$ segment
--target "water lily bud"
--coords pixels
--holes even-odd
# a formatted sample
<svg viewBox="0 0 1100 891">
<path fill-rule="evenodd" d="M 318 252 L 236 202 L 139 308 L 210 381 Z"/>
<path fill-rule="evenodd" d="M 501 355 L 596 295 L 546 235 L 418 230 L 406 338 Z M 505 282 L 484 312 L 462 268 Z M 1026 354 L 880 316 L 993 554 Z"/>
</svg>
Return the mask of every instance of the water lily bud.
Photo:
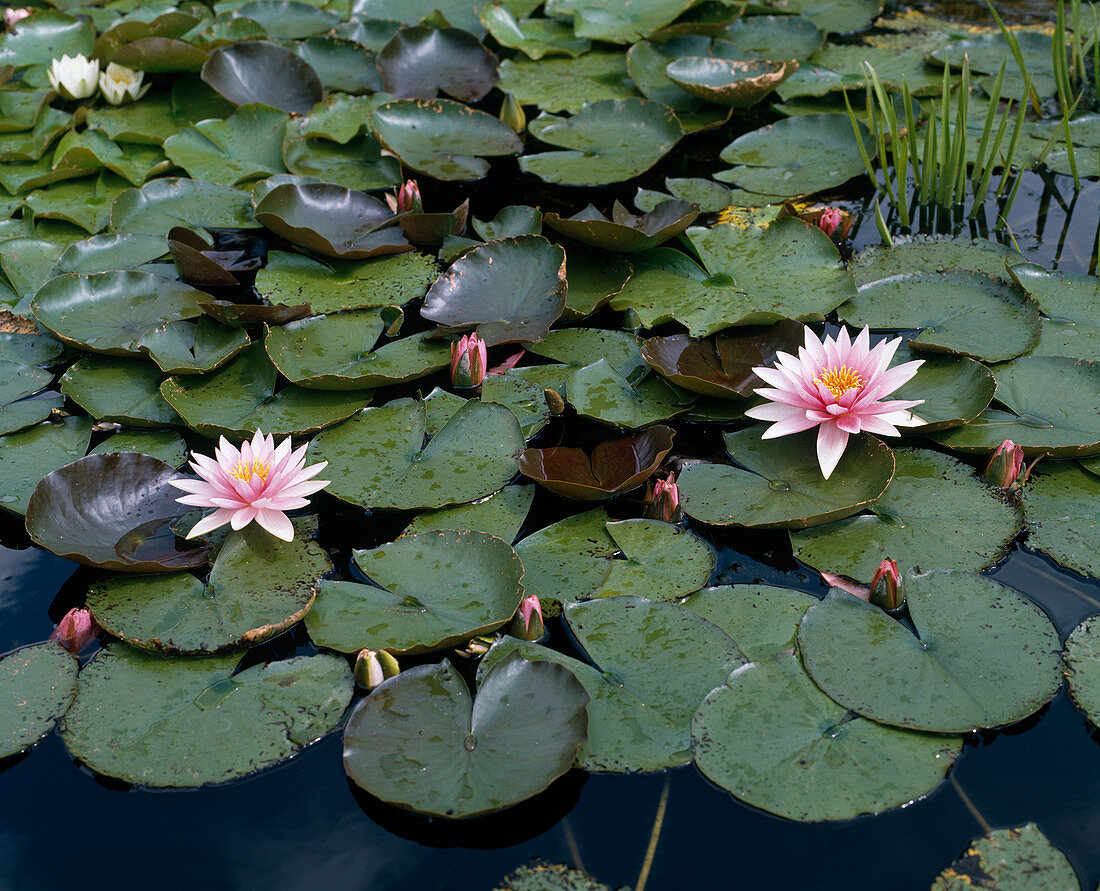
<svg viewBox="0 0 1100 891">
<path fill-rule="evenodd" d="M 358 654 L 354 668 L 354 676 L 356 684 L 370 692 L 386 679 L 396 676 L 401 670 L 395 657 L 385 650 L 377 651 L 369 649 L 363 649 Z"/>
<path fill-rule="evenodd" d="M 91 97 L 96 91 L 99 73 L 99 60 L 88 60 L 82 53 L 72 57 L 64 54 L 60 59 L 54 58 L 48 71 L 48 77 L 52 86 L 63 98 L 73 100 Z"/>
<path fill-rule="evenodd" d="M 888 558 L 883 560 L 873 575 L 870 584 L 870 602 L 887 611 L 892 611 L 900 608 L 904 602 L 904 589 L 903 580 L 898 565 L 894 559 Z"/>
<path fill-rule="evenodd" d="M 666 480 L 659 480 L 655 482 L 651 495 L 646 505 L 645 514 L 647 518 L 660 520 L 671 523 L 678 522 L 682 516 L 682 509 L 680 505 L 678 487 L 675 480 L 675 474 L 670 474 Z"/>
<path fill-rule="evenodd" d="M 73 608 L 65 615 L 50 635 L 48 639 L 56 641 L 71 653 L 75 655 L 80 653 L 89 643 L 98 638 L 102 630 L 88 609 L 84 608 Z"/>
<path fill-rule="evenodd" d="M 993 486 L 1004 489 L 1016 489 L 1022 487 L 1027 478 L 1026 474 L 1020 475 L 1023 468 L 1024 456 L 1023 449 L 1010 440 L 1005 439 L 992 455 L 984 471 L 985 479 Z"/>
<path fill-rule="evenodd" d="M 6 8 L 3 13 L 3 21 L 7 29 L 14 32 L 14 27 L 16 23 L 31 15 L 31 10 L 27 8 Z"/>
<path fill-rule="evenodd" d="M 122 105 L 131 103 L 137 100 L 149 89 L 150 85 L 146 85 L 142 89 L 143 72 L 132 70 L 116 64 L 112 62 L 108 64 L 106 69 L 99 77 L 99 86 L 105 100 L 112 105 Z"/>
<path fill-rule="evenodd" d="M 398 189 L 396 202 L 397 206 L 397 212 L 402 213 L 419 213 L 423 212 L 423 206 L 420 192 L 416 180 L 409 179 Z"/>
<path fill-rule="evenodd" d="M 532 594 L 524 597 L 508 631 L 513 637 L 529 641 L 536 641 L 542 638 L 545 633 L 544 622 L 539 598 Z"/>
<path fill-rule="evenodd" d="M 484 380 L 487 370 L 487 348 L 485 342 L 479 338 L 475 332 L 468 336 L 464 336 L 456 343 L 452 343 L 450 368 L 452 385 L 457 388 L 469 389 L 479 387 Z"/>
<path fill-rule="evenodd" d="M 825 234 L 831 238 L 843 219 L 840 209 L 832 207 L 827 207 L 821 214 L 818 220 L 818 226 Z"/>
<path fill-rule="evenodd" d="M 551 415 L 561 415 L 565 409 L 565 402 L 560 393 L 553 389 L 548 388 L 544 390 L 544 398 Z"/>
<path fill-rule="evenodd" d="M 521 105 L 511 93 L 506 93 L 501 109 L 499 117 L 501 121 L 505 123 L 515 131 L 520 134 L 525 130 L 527 121 L 525 113 Z"/>
</svg>

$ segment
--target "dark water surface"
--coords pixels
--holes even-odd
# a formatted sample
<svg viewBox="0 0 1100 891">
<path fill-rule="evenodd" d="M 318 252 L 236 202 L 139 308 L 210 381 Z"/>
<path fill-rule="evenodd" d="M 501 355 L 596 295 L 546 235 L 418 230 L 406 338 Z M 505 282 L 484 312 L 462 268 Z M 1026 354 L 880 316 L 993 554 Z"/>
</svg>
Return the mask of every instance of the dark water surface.
<svg viewBox="0 0 1100 891">
<path fill-rule="evenodd" d="M 612 887 L 637 883 L 663 795 L 667 804 L 647 888 L 922 889 L 975 837 L 992 828 L 1035 821 L 1051 841 L 1068 855 L 1087 890 L 1100 881 L 1100 735 L 1075 708 L 1064 689 L 1049 706 L 1028 720 L 1003 730 L 971 735 L 948 780 L 928 798 L 884 815 L 836 824 L 800 824 L 772 817 L 735 801 L 689 768 L 643 777 L 567 775 L 544 794 L 501 815 L 453 824 L 413 817 L 380 804 L 351 787 L 342 768 L 340 735 L 331 735 L 281 767 L 224 787 L 171 793 L 133 789 L 76 766 L 53 733 L 28 753 L 0 762 L 0 889 L 200 887 L 207 889 L 253 887 L 351 889 L 488 889 L 517 866 L 537 858 L 581 866 Z M 0 523 L 0 653 L 44 639 L 67 609 L 82 602 L 90 571 L 29 546 L 17 519 Z M 1047 268 L 1090 272 L 1100 212 L 1100 185 L 1088 183 L 1075 199 L 1069 178 L 1027 175 L 1008 222 L 1021 251 Z M 1063 637 L 1084 617 L 1100 611 L 1100 584 L 1065 572 L 1023 544 L 990 574 L 1043 605 Z M 765 581 L 824 593 L 817 575 L 795 565 L 783 536 L 724 533 L 714 543 L 720 555 L 713 583 Z M 285 657 L 309 644 L 293 630 L 261 648 L 268 655 Z M 853 237 L 856 246 L 880 241 L 871 217 L 864 215 Z M 336 543 L 337 566 L 348 545 Z M 558 518 L 540 516 L 537 527 Z"/>
</svg>

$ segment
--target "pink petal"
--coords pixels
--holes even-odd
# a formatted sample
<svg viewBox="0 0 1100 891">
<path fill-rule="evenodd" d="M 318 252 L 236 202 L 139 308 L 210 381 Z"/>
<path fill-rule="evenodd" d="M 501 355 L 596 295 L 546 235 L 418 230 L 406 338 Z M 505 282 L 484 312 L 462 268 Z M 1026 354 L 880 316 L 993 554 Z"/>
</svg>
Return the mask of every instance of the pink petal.
<svg viewBox="0 0 1100 891">
<path fill-rule="evenodd" d="M 801 417 L 795 416 L 780 420 L 773 424 L 760 438 L 769 439 L 801 432 L 812 428 L 820 423 L 802 415 Z"/>
<path fill-rule="evenodd" d="M 278 538 L 288 542 L 293 540 L 294 529 L 291 522 L 284 513 L 278 510 L 262 509 L 256 512 L 255 518 L 259 525 Z"/>
<path fill-rule="evenodd" d="M 200 520 L 191 530 L 186 537 L 189 539 L 199 536 L 229 523 L 234 515 L 234 511 L 226 509 L 220 509 Z"/>
<path fill-rule="evenodd" d="M 240 530 L 249 524 L 256 516 L 257 510 L 249 505 L 235 510 L 230 521 L 231 527 L 235 530 Z"/>
<path fill-rule="evenodd" d="M 819 428 L 817 443 L 817 451 L 819 462 L 824 478 L 828 479 L 838 463 L 845 449 L 848 440 L 849 434 L 832 423 L 823 423 Z"/>
</svg>

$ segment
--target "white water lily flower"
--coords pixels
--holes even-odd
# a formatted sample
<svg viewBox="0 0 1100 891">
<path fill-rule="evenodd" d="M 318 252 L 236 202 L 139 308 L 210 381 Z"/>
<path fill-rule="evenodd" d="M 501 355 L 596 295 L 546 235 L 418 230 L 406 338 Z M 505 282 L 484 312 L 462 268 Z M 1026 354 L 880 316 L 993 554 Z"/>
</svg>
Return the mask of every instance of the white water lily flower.
<svg viewBox="0 0 1100 891">
<path fill-rule="evenodd" d="M 59 59 L 54 58 L 48 71 L 48 77 L 53 88 L 64 98 L 73 100 L 91 97 L 96 91 L 100 66 L 98 60 L 90 60 L 81 54 L 71 57 L 66 54 Z"/>
<path fill-rule="evenodd" d="M 112 62 L 108 64 L 106 69 L 99 77 L 99 86 L 104 98 L 110 105 L 122 105 L 136 101 L 148 90 L 150 85 L 146 85 L 142 89 L 143 72 L 132 70 Z"/>
</svg>

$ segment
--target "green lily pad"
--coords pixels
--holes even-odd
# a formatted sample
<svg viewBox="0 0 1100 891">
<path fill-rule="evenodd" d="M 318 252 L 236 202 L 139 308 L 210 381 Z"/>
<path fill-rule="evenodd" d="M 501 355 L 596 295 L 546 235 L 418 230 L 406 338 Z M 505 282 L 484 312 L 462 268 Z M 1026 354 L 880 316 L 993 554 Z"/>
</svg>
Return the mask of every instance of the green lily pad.
<svg viewBox="0 0 1100 891">
<path fill-rule="evenodd" d="M 841 820 L 887 810 L 921 798 L 937 786 L 962 750 L 962 739 L 896 729 L 845 714 L 847 710 L 822 693 L 804 671 L 797 656 L 781 655 L 773 661 L 751 664 L 733 674 L 703 700 L 692 722 L 692 747 L 695 763 L 704 775 L 742 801 L 789 819 L 801 821 Z M 758 708 L 763 702 L 770 704 L 764 715 Z"/>
<path fill-rule="evenodd" d="M 532 663 L 514 655 L 486 674 L 472 703 L 465 681 L 449 664 L 416 666 L 383 684 L 357 706 L 344 733 L 344 764 L 351 780 L 369 793 L 389 803 L 436 816 L 458 819 L 499 810 L 536 795 L 569 770 L 582 743 L 588 738 L 587 693 L 569 671 L 559 665 Z M 538 751 L 538 759 L 519 762 L 514 755 L 521 751 Z"/>
<path fill-rule="evenodd" d="M 1097 641 L 1100 625 L 1100 620 L 1094 616 L 1086 619 L 1077 626 L 1066 639 L 1065 650 L 1066 674 L 1070 692 L 1079 709 L 1085 714 L 1093 725 L 1100 725 L 1100 674 L 1097 670 L 1097 666 L 1100 662 L 1100 645 Z"/>
<path fill-rule="evenodd" d="M 735 183 L 747 191 L 790 196 L 806 194 L 837 186 L 866 172 L 850 120 L 844 115 L 818 114 L 785 118 L 739 137 L 723 149 L 720 159 L 739 166 L 716 174 L 715 179 Z M 872 158 L 877 151 L 868 129 L 860 124 L 860 134 L 864 148 Z"/>
<path fill-rule="evenodd" d="M 57 219 L 72 223 L 92 234 L 98 233 L 109 225 L 114 200 L 131 186 L 127 181 L 114 174 L 104 171 L 92 182 L 83 179 L 55 184 L 27 195 L 25 201 L 36 219 Z"/>
<path fill-rule="evenodd" d="M 633 309 L 644 325 L 651 328 L 673 319 L 686 325 L 693 337 L 705 337 L 734 325 L 772 324 L 785 318 L 817 322 L 855 293 L 855 284 L 839 259 L 835 246 L 823 232 L 788 217 L 764 227 L 753 225 L 740 229 L 722 225 L 712 229 L 690 228 L 687 234 L 706 266 L 705 270 L 681 253 L 663 247 L 631 259 L 636 271 L 620 292 L 609 301 L 613 310 Z"/>
<path fill-rule="evenodd" d="M 392 224 L 395 220 L 394 213 L 381 201 L 364 193 L 332 184 L 288 184 L 277 186 L 256 203 L 256 220 L 294 243 L 329 257 L 348 259 L 364 259 L 383 254 L 392 254 L 412 250 L 400 229 Z"/>
<path fill-rule="evenodd" d="M 52 729 L 57 719 L 66 712 L 76 693 L 79 662 L 56 642 L 48 641 L 19 649 L 0 658 L 0 760 L 13 755 L 32 745 Z"/>
<path fill-rule="evenodd" d="M 684 511 L 702 522 L 718 525 L 736 525 L 767 529 L 803 529 L 851 516 L 878 499 L 890 484 L 894 470 L 893 452 L 880 440 L 867 434 L 850 441 L 836 472 L 827 479 L 822 477 L 816 458 L 817 431 L 812 430 L 774 440 L 761 440 L 762 425 L 723 435 L 730 456 L 746 469 L 713 464 L 695 464 L 682 471 L 678 479 Z"/>
<path fill-rule="evenodd" d="M 129 235 L 103 234 L 94 236 L 83 241 L 74 242 L 67 246 L 57 260 L 57 269 L 61 272 L 79 273 L 87 275 L 119 269 L 138 268 L 161 257 L 168 251 L 163 236 L 143 235 L 139 234 Z"/>
<path fill-rule="evenodd" d="M 387 0 L 353 0 L 350 4 L 349 19 L 382 20 L 368 23 L 370 34 L 361 34 L 356 38 L 378 50 L 392 36 L 393 22 L 399 22 L 406 25 L 415 25 L 437 13 L 453 27 L 462 29 L 480 38 L 485 32 L 478 19 L 480 3 L 475 0 L 404 0 L 399 5 Z M 374 32 L 386 35 L 380 42 L 369 43 Z"/>
<path fill-rule="evenodd" d="M 625 377 L 630 377 L 638 370 L 646 367 L 640 351 L 641 339 L 628 332 L 597 328 L 565 328 L 552 331 L 545 339 L 527 347 L 528 352 L 551 359 L 577 369 L 590 365 L 592 357 L 598 355 L 612 368 Z M 533 368 L 546 368 L 550 366 L 533 366 Z"/>
<path fill-rule="evenodd" d="M 244 350 L 237 358 L 214 373 L 197 378 L 172 376 L 161 384 L 161 394 L 191 428 L 207 436 L 249 437 L 258 429 L 277 436 L 302 435 L 316 432 L 351 416 L 369 400 L 369 391 L 354 391 L 347 393 L 325 393 L 303 389 L 292 384 L 279 388 L 277 372 L 260 344 L 256 343 Z"/>
<path fill-rule="evenodd" d="M 1025 518 L 1030 532 L 1027 544 L 1046 553 L 1060 565 L 1084 575 L 1100 578 L 1100 531 L 1097 527 L 1095 505 L 1100 493 L 1100 479 L 1083 469 L 1074 462 L 1041 463 L 1022 491 Z"/>
<path fill-rule="evenodd" d="M 472 34 L 457 28 L 437 28 L 418 26 L 400 29 L 377 56 L 377 63 L 385 91 L 399 98 L 435 99 L 440 91 L 462 102 L 475 102 L 481 99 L 492 89 L 497 79 L 495 58 Z"/>
<path fill-rule="evenodd" d="M 843 34 L 862 30 L 881 14 L 884 5 L 878 0 L 789 0 L 783 9 L 789 13 L 794 13 L 808 19 L 819 28 L 830 33 Z"/>
<path fill-rule="evenodd" d="M 333 482 L 327 491 L 339 498 L 365 507 L 407 509 L 433 508 L 476 500 L 499 490 L 516 474 L 518 454 L 525 444 L 514 414 L 502 406 L 468 401 L 425 446 L 426 410 L 423 403 L 403 398 L 379 407 L 369 408 L 314 440 L 312 456 L 328 462 Z"/>
<path fill-rule="evenodd" d="M 349 98 L 345 94 L 367 93 L 383 90 L 382 81 L 376 66 L 376 54 L 359 43 L 330 33 L 299 41 L 291 47 L 317 74 L 326 90 L 339 90 L 345 93 L 329 95 Z"/>
<path fill-rule="evenodd" d="M 56 422 L 43 422 L 24 431 L 0 437 L 0 510 L 21 515 L 25 513 L 28 499 L 38 482 L 49 473 L 83 456 L 87 450 L 91 435 L 91 420 L 85 417 L 68 417 Z"/>
<path fill-rule="evenodd" d="M 1061 272 L 1048 272 L 1035 264 L 1019 264 L 1008 268 L 1010 275 L 1038 304 L 1044 315 L 1039 343 L 1028 355 L 1037 356 L 1066 356 L 1100 362 L 1100 325 L 1096 322 L 1093 310 L 1100 295 L 1100 286 L 1094 276 Z"/>
<path fill-rule="evenodd" d="M 529 132 L 541 141 L 565 150 L 523 155 L 519 162 L 521 171 L 534 174 L 549 183 L 580 186 L 604 185 L 629 179 L 646 171 L 671 150 L 683 135 L 683 129 L 673 112 L 664 104 L 642 99 L 617 99 L 602 101 L 583 108 L 572 117 L 562 118 L 545 112 L 529 124 Z"/>
<path fill-rule="evenodd" d="M 450 100 L 399 99 L 382 105 L 371 112 L 370 125 L 375 136 L 382 145 L 399 157 L 406 166 L 437 179 L 446 180 L 474 180 L 482 178 L 490 167 L 483 157 L 519 154 L 523 145 L 513 129 L 493 116 Z"/>
<path fill-rule="evenodd" d="M 183 179 L 166 178 L 151 181 L 139 189 L 126 190 L 117 198 L 111 212 L 111 226 L 114 231 L 125 233 L 146 233 L 163 236 L 174 226 L 199 227 L 254 228 L 261 226 L 255 219 L 251 202 L 247 193 L 229 186 Z"/>
<path fill-rule="evenodd" d="M 63 401 L 57 393 L 40 392 L 52 382 L 53 374 L 40 366 L 51 363 L 59 357 L 63 349 L 54 339 L 43 335 L 0 334 L 0 423 L 0 434 L 11 433 L 44 421 L 55 408 L 60 409 Z"/>
<path fill-rule="evenodd" d="M 186 446 L 180 434 L 173 431 L 151 430 L 142 430 L 134 431 L 124 430 L 110 436 L 91 449 L 90 454 L 105 454 L 115 452 L 134 452 L 157 458 L 174 467 L 179 467 L 184 464 L 187 456 Z"/>
<path fill-rule="evenodd" d="M 15 293 L 25 300 L 29 300 L 55 272 L 56 265 L 66 246 L 64 242 L 30 236 L 16 236 L 0 241 L 0 266 Z"/>
<path fill-rule="evenodd" d="M 79 691 L 61 726 L 62 737 L 72 755 L 97 772 L 138 784 L 155 787 L 194 787 L 234 780 L 284 761 L 338 726 L 354 691 L 351 672 L 345 660 L 331 655 L 302 656 L 235 671 L 242 657 L 238 653 L 202 658 L 166 658 L 117 644 L 100 651 L 83 669 Z"/>
<path fill-rule="evenodd" d="M 195 321 L 183 321 L 173 322 L 145 337 L 141 347 L 164 373 L 171 374 L 192 374 L 215 370 L 238 355 L 251 343 L 247 334 L 242 328 L 232 328 L 217 323 L 206 315 Z M 209 304 L 203 304 L 205 311 Z"/>
<path fill-rule="evenodd" d="M 564 218 L 555 213 L 547 213 L 544 218 L 548 226 L 574 240 L 608 250 L 632 253 L 653 248 L 682 233 L 696 218 L 700 212 L 698 207 L 687 202 L 676 200 L 668 200 L 660 203 L 651 211 L 640 216 L 631 214 L 617 200 L 614 204 L 612 216 L 610 220 L 591 205 L 570 217 Z"/>
<path fill-rule="evenodd" d="M 570 246 L 567 251 L 566 277 L 568 286 L 566 297 L 566 304 L 561 317 L 563 321 L 575 321 L 590 315 L 605 304 L 623 288 L 633 271 L 631 264 L 622 256 L 609 256 L 603 251 L 593 251 L 576 246 Z"/>
<path fill-rule="evenodd" d="M 521 205 L 511 205 L 502 208 L 492 220 L 486 221 L 472 219 L 472 225 L 478 236 L 487 241 L 524 235 L 540 235 L 542 230 L 542 215 L 537 208 Z"/>
<path fill-rule="evenodd" d="M 1010 247 L 986 239 L 954 238 L 943 236 L 895 237 L 893 246 L 876 246 L 865 248 L 853 257 L 850 267 L 857 284 L 862 285 L 901 274 L 934 273 L 956 268 L 979 271 L 991 276 L 1003 276 L 1006 268 L 1006 259 L 1019 258 L 1019 254 Z"/>
<path fill-rule="evenodd" d="M 519 468 L 522 473 L 559 496 L 580 501 L 605 501 L 636 488 L 651 476 L 671 449 L 674 432 L 670 427 L 655 425 L 639 433 L 599 443 L 589 452 L 579 448 L 557 447 L 524 450 L 519 459 Z"/>
<path fill-rule="evenodd" d="M 366 191 L 398 185 L 401 181 L 400 162 L 395 158 L 382 155 L 380 144 L 368 133 L 354 137 L 343 144 L 324 138 L 307 138 L 302 135 L 306 125 L 303 120 L 297 119 L 288 123 L 282 146 L 282 156 L 288 170 L 295 174 L 312 177 L 350 189 Z"/>
<path fill-rule="evenodd" d="M 45 156 L 33 163 L 8 163 L 0 166 L 0 185 L 10 194 L 19 195 L 60 181 L 82 177 L 99 172 L 103 165 L 96 160 L 82 153 L 76 153 L 71 163 L 61 165 L 55 168 L 51 157 Z M 78 167 L 77 158 L 83 162 Z"/>
<path fill-rule="evenodd" d="M 235 8 L 234 15 L 252 20 L 260 24 L 271 37 L 290 40 L 305 38 L 332 30 L 341 22 L 341 16 L 319 8 L 313 4 L 291 0 L 251 0 Z"/>
<path fill-rule="evenodd" d="M 748 659 L 759 662 L 766 660 L 785 652 L 793 652 L 796 645 L 797 630 L 802 617 L 807 609 L 818 602 L 818 598 L 800 591 L 767 585 L 733 585 L 705 588 L 690 595 L 679 603 L 721 628 L 735 641 Z"/>
<path fill-rule="evenodd" d="M 625 375 L 604 359 L 578 370 L 570 376 L 566 385 L 569 401 L 580 415 L 622 429 L 635 430 L 672 417 L 687 410 L 694 403 L 694 396 L 670 384 L 663 377 L 645 372 Z"/>
<path fill-rule="evenodd" d="M 531 485 L 507 485 L 497 493 L 472 503 L 421 512 L 406 529 L 403 535 L 451 529 L 455 530 L 484 532 L 495 536 L 509 544 L 514 541 L 527 517 L 534 497 L 535 487 Z"/>
<path fill-rule="evenodd" d="M 970 454 L 991 454 L 1004 439 L 1011 439 L 1023 448 L 1026 456 L 1077 457 L 1100 453 L 1100 419 L 1095 410 L 1097 389 L 1100 384 L 1100 364 L 1071 358 L 1070 357 L 1024 357 L 998 367 L 995 373 L 997 389 L 993 405 L 967 424 L 937 434 L 932 438 L 951 449 Z"/>
<path fill-rule="evenodd" d="M 202 79 L 235 106 L 259 102 L 290 113 L 305 114 L 323 98 L 323 87 L 317 73 L 300 57 L 288 49 L 263 41 L 244 41 L 222 47 L 213 52 L 202 67 Z"/>
<path fill-rule="evenodd" d="M 351 310 L 403 305 L 416 298 L 423 297 L 440 272 L 431 257 L 418 251 L 360 261 L 334 261 L 328 265 L 304 256 L 273 250 L 268 255 L 268 265 L 257 273 L 256 290 L 273 304 L 292 305 L 308 303 L 315 314 L 326 314 Z"/>
<path fill-rule="evenodd" d="M 183 40 L 157 36 L 147 36 L 131 41 L 114 53 L 112 61 L 126 67 L 151 73 L 194 72 L 201 71 L 208 58 L 207 52 L 200 48 Z"/>
<path fill-rule="evenodd" d="M 648 338 L 642 346 L 641 357 L 660 374 L 679 386 L 696 393 L 724 399 L 749 397 L 762 382 L 753 372 L 753 367 L 772 365 L 779 350 L 794 354 L 804 341 L 805 326 L 791 320 L 782 320 L 773 325 L 762 327 L 747 327 L 733 333 L 701 341 L 682 335 Z"/>
<path fill-rule="evenodd" d="M 544 112 L 580 113 L 585 105 L 610 100 L 623 100 L 637 97 L 638 93 L 628 73 L 626 56 L 621 50 L 597 48 L 576 58 L 547 58 L 536 61 L 519 58 L 504 60 L 499 67 L 499 89 L 512 94 L 521 105 L 534 105 Z"/>
<path fill-rule="evenodd" d="M 201 315 L 200 303 L 209 300 L 209 296 L 186 285 L 155 274 L 129 270 L 120 270 L 90 275 L 65 274 L 54 277 L 39 289 L 31 305 L 37 321 L 65 343 L 108 355 L 139 355 L 145 341 L 168 323 Z"/>
<path fill-rule="evenodd" d="M 773 60 L 792 59 L 805 59 L 823 47 L 826 32 L 808 19 L 797 15 L 754 15 L 737 18 L 714 36 L 760 57 Z"/>
<path fill-rule="evenodd" d="M 187 544 L 176 537 L 169 526 L 189 510 L 176 502 L 177 491 L 168 482 L 179 477 L 175 467 L 150 456 L 134 453 L 111 453 L 86 456 L 49 473 L 34 488 L 26 507 L 28 535 L 40 546 L 60 556 L 94 567 L 130 572 L 166 572 L 205 565 L 208 547 L 201 543 Z"/>
<path fill-rule="evenodd" d="M 808 610 L 800 626 L 798 641 L 805 665 L 815 683 L 834 701 L 880 723 L 939 733 L 960 733 L 1012 723 L 1032 714 L 1058 692 L 1062 679 L 1061 646 L 1057 631 L 1040 607 L 1025 596 L 988 579 L 965 572 L 938 572 L 907 575 L 906 600 L 915 633 L 874 605 L 834 588 L 824 601 Z"/>
<path fill-rule="evenodd" d="M 206 584 L 189 573 L 111 578 L 95 583 L 89 590 L 87 603 L 101 627 L 135 647 L 170 655 L 201 655 L 258 644 L 300 621 L 314 602 L 317 579 L 332 569 L 332 563 L 320 546 L 299 534 L 291 543 L 279 540 L 254 523 L 239 531 L 232 531 L 220 549 Z"/>
<path fill-rule="evenodd" d="M 263 105 L 247 104 L 240 107 L 235 114 L 224 120 L 201 121 L 166 140 L 164 144 L 165 154 L 178 166 L 186 170 L 194 179 L 231 185 L 283 172 L 282 143 L 289 116 L 285 113 Z"/>
<path fill-rule="evenodd" d="M 941 569 L 980 570 L 1001 556 L 1023 524 L 1019 509 L 1006 502 L 968 467 L 945 455 L 925 450 L 901 449 L 894 451 L 896 465 L 892 483 L 867 513 L 823 526 L 790 533 L 795 556 L 815 568 L 839 573 L 854 579 L 869 580 L 884 557 L 892 557 L 903 567 L 919 567 L 924 570 Z"/>
<path fill-rule="evenodd" d="M 148 362 L 137 360 L 121 360 L 113 357 L 85 356 L 69 368 L 60 380 L 61 393 L 75 402 L 97 421 L 110 421 L 138 427 L 159 427 L 182 424 L 182 420 L 160 394 L 159 387 L 165 374 Z"/>
<path fill-rule="evenodd" d="M 1000 891 L 1028 891 L 1038 881 L 1047 889 L 1062 891 L 1079 891 L 1082 887 L 1068 858 L 1050 843 L 1033 822 L 1012 828 L 995 830 L 980 838 L 972 840 L 967 849 L 934 880 L 931 891 L 968 891 L 980 882 L 986 887 Z"/>
<path fill-rule="evenodd" d="M 912 350 L 960 355 L 995 362 L 1011 359 L 1029 351 L 1038 343 L 1042 322 L 1038 310 L 1021 287 L 1003 279 L 965 270 L 951 270 L 938 273 L 917 273 L 894 276 L 861 285 L 856 297 L 839 307 L 838 314 L 851 325 L 890 329 L 921 328 L 920 333 L 907 340 Z"/>
<path fill-rule="evenodd" d="M 448 334 L 472 328 L 490 346 L 505 343 L 542 340 L 565 306 L 566 284 L 566 259 L 564 250 L 540 236 L 529 235 L 492 242 L 473 249 L 455 261 L 427 292 L 421 312 L 422 317 L 444 326 Z"/>
<path fill-rule="evenodd" d="M 563 22 L 546 18 L 515 18 L 504 4 L 488 4 L 480 10 L 481 23 L 501 46 L 522 51 L 530 59 L 537 60 L 547 56 L 561 55 L 575 58 L 589 52 L 593 43 L 585 38 L 575 36 L 571 26 Z"/>
<path fill-rule="evenodd" d="M 794 60 L 772 62 L 762 59 L 743 61 L 703 56 L 688 56 L 674 60 L 666 69 L 667 77 L 687 92 L 703 100 L 725 106 L 743 109 L 758 103 L 798 69 L 798 62 Z"/>
<path fill-rule="evenodd" d="M 117 174 L 135 186 L 139 186 L 149 177 L 166 171 L 171 166 L 160 149 L 156 147 L 139 145 L 124 145 L 116 143 L 100 132 L 92 130 L 86 130 L 80 133 L 71 131 L 62 137 L 54 151 L 51 168 L 55 174 L 71 171 L 77 175 L 83 175 L 85 171 L 103 167 Z"/>
<path fill-rule="evenodd" d="M 88 18 L 71 16 L 59 11 L 39 9 L 0 36 L 0 66 L 24 67 L 34 65 L 49 65 L 53 59 L 66 54 L 73 56 L 78 54 L 91 55 L 95 38 L 95 29 Z"/>
<path fill-rule="evenodd" d="M 52 89 L 0 89 L 0 133 L 13 133 L 30 130 L 35 127 L 37 122 L 53 93 Z"/>
<path fill-rule="evenodd" d="M 577 36 L 614 43 L 630 43 L 653 34 L 672 22 L 693 5 L 691 0 L 549 0 L 546 10 L 547 15 L 554 17 L 572 17 L 574 30 Z"/>
<path fill-rule="evenodd" d="M 512 373 L 492 374 L 486 378 L 481 387 L 480 397 L 483 402 L 492 402 L 505 406 L 515 414 L 520 424 L 522 434 L 528 442 L 549 423 L 550 414 L 545 395 L 545 387 Z"/>
<path fill-rule="evenodd" d="M 987 408 L 995 393 L 996 385 L 993 374 L 984 364 L 969 358 L 923 354 L 922 364 L 913 378 L 892 394 L 893 399 L 924 399 L 923 403 L 915 409 L 924 424 L 914 428 L 921 433 L 937 432 L 973 421 Z M 902 347 L 895 354 L 893 364 L 897 365 L 915 359 L 917 355 Z"/>
<path fill-rule="evenodd" d="M 47 107 L 38 117 L 31 129 L 7 133 L 0 129 L 0 162 L 37 162 L 58 138 L 72 126 L 72 117 L 60 111 Z"/>
<path fill-rule="evenodd" d="M 233 112 L 233 107 L 203 83 L 195 79 L 181 77 L 176 80 L 170 93 L 158 91 L 147 94 L 140 102 L 125 106 L 106 106 L 88 110 L 88 124 L 117 142 L 160 146 L 167 139 L 181 130 L 201 120 L 226 117 Z"/>
<path fill-rule="evenodd" d="M 501 627 L 513 617 L 523 596 L 523 563 L 505 541 L 485 532 L 447 530 L 407 535 L 382 547 L 354 552 L 356 566 L 378 587 L 345 581 L 321 581 L 316 602 L 306 617 L 306 627 L 316 644 L 352 654 L 364 648 L 385 649 L 398 654 L 416 654 L 449 648 Z"/>
</svg>

